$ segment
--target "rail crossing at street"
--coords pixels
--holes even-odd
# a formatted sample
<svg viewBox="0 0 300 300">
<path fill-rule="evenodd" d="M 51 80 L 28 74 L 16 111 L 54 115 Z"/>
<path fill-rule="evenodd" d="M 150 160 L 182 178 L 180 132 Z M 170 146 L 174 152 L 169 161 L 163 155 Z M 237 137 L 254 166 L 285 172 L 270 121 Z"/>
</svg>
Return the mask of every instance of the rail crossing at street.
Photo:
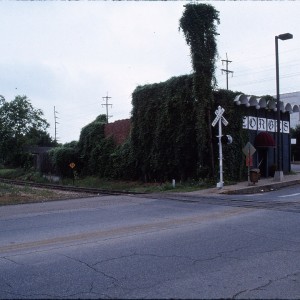
<svg viewBox="0 0 300 300">
<path fill-rule="evenodd" d="M 219 168 L 220 180 L 217 184 L 217 188 L 222 188 L 224 184 L 223 179 L 223 163 L 222 144 L 222 140 L 221 142 L 222 134 L 222 122 L 224 126 L 228 126 L 228 122 L 223 115 L 225 111 L 225 109 L 220 106 L 218 106 L 218 108 L 215 112 L 216 116 L 212 123 L 213 128 L 218 123 L 219 130 L 218 134 L 219 146 Z"/>
</svg>

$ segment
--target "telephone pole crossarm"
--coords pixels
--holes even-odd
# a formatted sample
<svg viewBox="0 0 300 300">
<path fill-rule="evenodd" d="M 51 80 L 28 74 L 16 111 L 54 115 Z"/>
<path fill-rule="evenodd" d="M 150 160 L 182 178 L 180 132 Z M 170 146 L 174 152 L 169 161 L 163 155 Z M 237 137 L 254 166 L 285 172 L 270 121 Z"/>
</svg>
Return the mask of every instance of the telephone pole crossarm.
<svg viewBox="0 0 300 300">
<path fill-rule="evenodd" d="M 101 98 L 103 98 L 103 102 L 104 100 L 105 102 L 106 103 L 101 105 L 106 107 L 106 120 L 108 124 L 108 121 L 109 117 L 112 117 L 108 115 L 108 108 L 109 106 L 112 107 L 112 104 L 108 103 L 108 100 L 112 98 L 113 97 L 109 97 L 108 94 L 107 92 L 107 96 Z"/>
<path fill-rule="evenodd" d="M 228 69 L 228 64 L 232 62 L 233 61 L 228 60 L 227 53 L 226 54 L 226 61 L 225 59 L 223 60 L 222 61 L 222 65 L 225 61 L 226 65 L 226 69 L 221 69 L 222 73 L 225 72 L 226 74 L 226 85 L 228 91 L 228 75 L 229 73 L 233 74 L 233 71 L 229 70 Z"/>
</svg>

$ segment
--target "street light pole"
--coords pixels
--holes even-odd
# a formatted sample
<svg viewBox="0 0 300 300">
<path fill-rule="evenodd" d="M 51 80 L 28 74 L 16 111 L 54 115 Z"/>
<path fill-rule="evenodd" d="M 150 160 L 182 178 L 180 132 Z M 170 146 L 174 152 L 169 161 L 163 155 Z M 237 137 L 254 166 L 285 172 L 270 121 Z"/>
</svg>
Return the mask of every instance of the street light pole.
<svg viewBox="0 0 300 300">
<path fill-rule="evenodd" d="M 278 39 L 283 40 L 293 39 L 293 35 L 289 33 L 284 33 L 286 34 L 281 34 L 277 36 L 275 36 L 275 46 L 276 66 L 276 94 L 277 122 L 277 169 L 274 176 L 274 180 L 277 181 L 282 181 L 283 179 L 282 161 L 281 144 L 280 119 L 281 121 L 280 114 L 280 100 L 279 79 L 279 65 L 278 44 Z"/>
</svg>

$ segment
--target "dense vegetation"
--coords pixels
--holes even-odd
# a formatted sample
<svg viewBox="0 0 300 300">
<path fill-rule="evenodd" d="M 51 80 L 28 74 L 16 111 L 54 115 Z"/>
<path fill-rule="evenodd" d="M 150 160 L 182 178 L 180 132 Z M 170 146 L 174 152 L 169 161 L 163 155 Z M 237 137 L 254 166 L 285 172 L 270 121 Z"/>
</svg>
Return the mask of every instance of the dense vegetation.
<svg viewBox="0 0 300 300">
<path fill-rule="evenodd" d="M 33 158 L 23 150 L 25 147 L 30 145 L 47 146 L 53 146 L 56 144 L 49 135 L 46 130 L 49 126 L 43 115 L 42 111 L 33 107 L 29 99 L 25 96 L 16 96 L 15 99 L 9 102 L 2 96 L 0 96 L 0 162 L 2 165 L 13 166 L 24 166 L 30 164 Z"/>
<path fill-rule="evenodd" d="M 81 131 L 79 141 L 74 141 L 55 148 L 49 151 L 52 163 L 52 172 L 65 177 L 72 177 L 74 174 L 82 176 L 92 176 L 112 178 L 136 179 L 133 160 L 134 161 L 130 142 L 129 140 L 122 145 L 116 146 L 112 138 L 105 138 L 104 129 L 106 122 L 106 115 L 99 115 L 94 121 L 84 127 Z M 70 167 L 70 163 L 74 163 L 76 167 L 72 169 Z"/>
<path fill-rule="evenodd" d="M 206 158 L 199 169 L 199 152 L 197 124 L 197 105 L 191 87 L 193 83 L 193 77 L 186 75 L 172 78 L 165 82 L 137 87 L 133 94 L 132 126 L 131 135 L 123 145 L 116 146 L 111 138 L 105 138 L 103 120 L 104 116 L 100 116 L 82 129 L 79 142 L 70 143 L 54 149 L 50 152 L 58 173 L 64 176 L 73 175 L 69 165 L 73 161 L 76 165 L 76 172 L 83 176 L 92 175 L 100 177 L 130 179 L 139 179 L 145 181 L 163 182 L 174 178 L 179 180 L 212 178 L 211 173 L 203 170 L 209 170 L 211 161 Z M 213 91 L 213 96 L 215 104 L 215 110 L 219 104 L 225 109 L 225 116 L 229 123 L 224 129 L 224 134 L 230 134 L 233 138 L 233 144 L 223 146 L 224 160 L 224 174 L 226 180 L 239 180 L 245 175 L 244 156 L 241 150 L 248 141 L 247 131 L 242 129 L 242 116 L 245 112 L 244 106 L 235 106 L 233 100 L 237 94 L 226 90 Z M 212 143 L 214 147 L 214 161 L 218 162 L 217 129 L 212 127 Z M 210 118 L 214 119 L 214 109 Z M 202 145 L 203 149 L 210 145 Z M 218 164 L 214 166 L 218 169 Z"/>
<path fill-rule="evenodd" d="M 190 76 L 176 77 L 162 83 L 137 87 L 132 96 L 132 102 L 133 106 L 132 115 L 132 124 L 131 143 L 136 162 L 137 170 L 139 178 L 146 180 L 154 180 L 163 181 L 167 179 L 174 178 L 186 179 L 188 177 L 196 177 L 198 156 L 196 137 L 196 109 L 192 89 L 193 83 Z"/>
<path fill-rule="evenodd" d="M 210 170 L 211 162 L 209 154 L 210 144 L 202 142 L 202 131 L 197 129 L 199 125 L 197 116 L 198 110 L 198 104 L 192 92 L 193 76 L 179 76 L 162 83 L 137 87 L 133 94 L 132 128 L 131 135 L 131 143 L 136 162 L 139 179 L 163 181 L 167 179 L 207 178 L 212 177 Z M 244 158 L 241 150 L 247 141 L 247 134 L 242 128 L 243 107 L 234 106 L 233 100 L 238 93 L 224 90 L 219 90 L 212 93 L 215 105 L 209 118 L 214 119 L 216 109 L 220 104 L 225 110 L 225 116 L 229 123 L 223 133 L 232 135 L 234 142 L 230 145 L 223 147 L 224 157 L 224 169 L 226 178 L 236 180 L 241 178 L 245 172 L 242 162 Z M 212 130 L 213 159 L 216 163 L 215 167 L 218 168 L 218 151 L 217 128 L 213 128 L 210 123 Z M 200 144 L 206 155 L 199 153 Z"/>
<path fill-rule="evenodd" d="M 198 5 L 192 4 L 186 4 L 184 13 L 180 20 L 180 27 L 183 31 L 187 43 L 190 47 L 191 58 L 194 71 L 193 78 L 193 95 L 195 99 L 195 105 L 197 121 L 196 126 L 197 133 L 198 157 L 198 168 L 203 175 L 208 173 L 211 176 L 213 176 L 215 167 L 214 158 L 213 140 L 211 124 L 211 112 L 214 107 L 214 102 L 213 91 L 216 81 L 214 76 L 215 66 L 215 62 L 217 54 L 217 47 L 215 37 L 217 35 L 216 26 L 219 22 L 219 14 L 212 5 L 202 4 Z M 210 162 L 209 168 L 203 167 L 207 165 L 207 160 L 211 161 Z"/>
</svg>

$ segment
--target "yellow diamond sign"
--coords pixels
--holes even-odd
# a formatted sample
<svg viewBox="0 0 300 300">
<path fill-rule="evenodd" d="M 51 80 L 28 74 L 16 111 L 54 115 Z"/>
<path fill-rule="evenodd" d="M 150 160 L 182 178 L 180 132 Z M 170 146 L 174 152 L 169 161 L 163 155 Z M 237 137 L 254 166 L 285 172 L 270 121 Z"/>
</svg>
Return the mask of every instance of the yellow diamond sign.
<svg viewBox="0 0 300 300">
<path fill-rule="evenodd" d="M 73 162 L 69 164 L 69 167 L 73 169 L 74 167 L 75 169 L 75 165 L 76 166 L 74 162 Z"/>
<path fill-rule="evenodd" d="M 251 157 L 256 151 L 256 150 L 254 146 L 253 146 L 249 141 L 242 150 L 245 155 L 248 156 L 250 155 Z"/>
</svg>

